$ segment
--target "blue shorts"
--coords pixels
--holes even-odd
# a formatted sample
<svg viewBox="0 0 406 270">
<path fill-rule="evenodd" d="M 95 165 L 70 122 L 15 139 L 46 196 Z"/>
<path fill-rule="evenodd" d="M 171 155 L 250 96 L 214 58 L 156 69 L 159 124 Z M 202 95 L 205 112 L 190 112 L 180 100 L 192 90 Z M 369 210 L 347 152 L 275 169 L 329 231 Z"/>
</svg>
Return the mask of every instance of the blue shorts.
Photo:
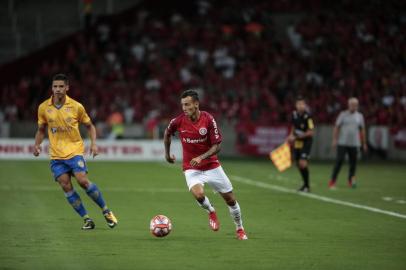
<svg viewBox="0 0 406 270">
<path fill-rule="evenodd" d="M 72 159 L 63 160 L 61 159 L 51 160 L 50 164 L 51 170 L 54 176 L 55 181 L 57 181 L 57 178 L 63 174 L 68 173 L 72 175 L 77 172 L 86 172 L 87 174 L 87 168 L 86 163 L 82 155 L 78 155 L 71 158 Z"/>
</svg>

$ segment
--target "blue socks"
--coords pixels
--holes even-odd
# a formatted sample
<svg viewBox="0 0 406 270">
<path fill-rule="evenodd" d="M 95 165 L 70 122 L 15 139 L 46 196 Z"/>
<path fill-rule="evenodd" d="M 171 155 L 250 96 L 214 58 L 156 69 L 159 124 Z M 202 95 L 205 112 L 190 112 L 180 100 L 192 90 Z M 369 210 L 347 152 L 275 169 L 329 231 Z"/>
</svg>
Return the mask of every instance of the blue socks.
<svg viewBox="0 0 406 270">
<path fill-rule="evenodd" d="M 103 210 L 103 213 L 108 212 L 108 209 L 100 191 L 96 185 L 97 184 L 91 183 L 87 189 L 86 192 L 91 199 Z"/>
<path fill-rule="evenodd" d="M 71 191 L 66 193 L 65 192 L 65 197 L 66 197 L 69 203 L 74 209 L 81 217 L 85 217 L 87 216 L 87 212 L 83 205 L 80 197 L 76 191 L 74 190 Z"/>
<path fill-rule="evenodd" d="M 65 193 L 66 198 L 69 203 L 78 214 L 83 218 L 89 218 L 89 217 L 80 197 L 78 193 L 74 190 Z M 86 192 L 91 199 L 103 210 L 103 214 L 104 214 L 110 211 L 109 210 L 106 205 L 103 198 L 101 193 L 97 186 L 93 183 L 91 183 L 86 191 Z"/>
</svg>

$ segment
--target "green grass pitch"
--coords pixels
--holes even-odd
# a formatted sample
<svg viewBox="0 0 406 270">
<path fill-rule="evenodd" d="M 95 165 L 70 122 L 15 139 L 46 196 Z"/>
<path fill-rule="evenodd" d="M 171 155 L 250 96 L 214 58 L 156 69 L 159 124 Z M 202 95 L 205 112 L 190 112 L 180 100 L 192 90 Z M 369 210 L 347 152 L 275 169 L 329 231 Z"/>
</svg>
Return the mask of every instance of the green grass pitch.
<svg viewBox="0 0 406 270">
<path fill-rule="evenodd" d="M 282 174 L 277 173 L 270 162 L 250 160 L 224 160 L 223 166 L 233 183 L 236 195 L 242 208 L 245 228 L 250 239 L 246 241 L 236 241 L 234 227 L 226 207 L 221 198 L 207 187 L 205 191 L 216 207 L 221 224 L 220 232 L 212 232 L 208 226 L 206 213 L 198 207 L 187 190 L 179 164 L 118 162 L 89 162 L 89 178 L 98 184 L 108 204 L 119 219 L 119 225 L 114 229 L 108 228 L 99 210 L 83 191 L 76 185 L 87 209 L 97 225 L 94 231 L 80 231 L 82 221 L 66 202 L 62 192 L 53 180 L 49 168 L 48 161 L 0 161 L 0 269 L 208 269 L 357 269 L 406 269 L 406 219 L 322 201 L 290 193 L 286 193 L 232 180 L 236 176 L 295 190 L 300 184 L 298 171 L 293 168 Z M 343 167 L 336 192 L 326 189 L 332 163 L 313 163 L 310 168 L 314 194 L 406 215 L 406 168 L 404 164 L 361 164 L 358 169 L 358 188 L 354 190 L 346 187 L 347 167 Z M 149 231 L 149 221 L 155 214 L 164 214 L 171 218 L 174 229 L 168 237 L 161 239 L 153 237 Z"/>
</svg>

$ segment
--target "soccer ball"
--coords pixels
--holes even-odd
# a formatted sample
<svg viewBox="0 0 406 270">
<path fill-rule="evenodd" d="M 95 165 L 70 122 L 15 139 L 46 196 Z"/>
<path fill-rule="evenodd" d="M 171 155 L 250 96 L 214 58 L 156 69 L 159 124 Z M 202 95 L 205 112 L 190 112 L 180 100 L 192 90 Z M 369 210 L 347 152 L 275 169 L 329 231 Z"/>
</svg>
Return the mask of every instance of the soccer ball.
<svg viewBox="0 0 406 270">
<path fill-rule="evenodd" d="M 154 217 L 153 217 L 150 222 L 150 230 L 153 235 L 157 237 L 164 237 L 168 235 L 171 232 L 172 228 L 172 224 L 169 218 L 163 215 L 158 215 Z"/>
</svg>

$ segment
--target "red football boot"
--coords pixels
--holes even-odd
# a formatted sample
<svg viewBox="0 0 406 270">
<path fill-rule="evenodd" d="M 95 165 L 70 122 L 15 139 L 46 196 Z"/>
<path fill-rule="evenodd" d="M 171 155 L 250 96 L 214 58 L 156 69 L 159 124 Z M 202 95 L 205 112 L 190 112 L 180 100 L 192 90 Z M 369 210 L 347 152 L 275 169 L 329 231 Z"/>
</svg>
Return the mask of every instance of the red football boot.
<svg viewBox="0 0 406 270">
<path fill-rule="evenodd" d="M 239 240 L 248 240 L 248 238 L 243 228 L 238 229 L 236 232 L 238 241 Z"/>
<path fill-rule="evenodd" d="M 209 215 L 209 224 L 210 228 L 214 231 L 218 231 L 219 230 L 220 224 L 217 218 L 216 212 L 210 212 Z"/>
</svg>

